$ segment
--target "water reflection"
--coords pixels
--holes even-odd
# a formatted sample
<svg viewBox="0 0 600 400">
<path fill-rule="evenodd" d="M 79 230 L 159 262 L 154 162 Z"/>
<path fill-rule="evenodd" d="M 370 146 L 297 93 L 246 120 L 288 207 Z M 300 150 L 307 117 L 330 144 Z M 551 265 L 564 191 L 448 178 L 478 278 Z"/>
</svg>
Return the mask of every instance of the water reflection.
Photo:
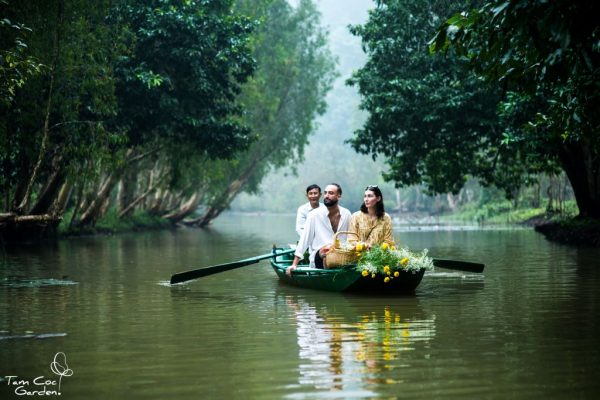
<svg viewBox="0 0 600 400">
<path fill-rule="evenodd" d="M 435 315 L 429 315 L 424 311 L 416 298 L 366 299 L 358 297 L 346 297 L 330 298 L 326 304 L 321 301 L 314 302 L 304 298 L 288 295 L 285 300 L 295 321 L 300 360 L 298 382 L 302 386 L 311 386 L 316 389 L 343 393 L 344 397 L 362 397 L 376 395 L 380 384 L 396 384 L 402 382 L 402 376 L 399 370 L 411 366 L 411 359 L 403 355 L 418 349 L 425 350 L 436 336 Z"/>
<path fill-rule="evenodd" d="M 435 257 L 486 263 L 483 275 L 439 269 L 425 275 L 414 296 L 405 297 L 352 296 L 282 286 L 267 261 L 207 277 L 174 288 L 164 283 L 175 272 L 241 259 L 268 251 L 275 237 L 280 244 L 294 239 L 293 218 L 224 216 L 210 231 L 188 229 L 108 237 L 83 238 L 60 242 L 56 245 L 5 250 L 0 256 L 0 363 L 8 374 L 29 378 L 49 373 L 48 365 L 58 350 L 66 353 L 76 373 L 64 389 L 66 398 L 102 399 L 125 396 L 129 399 L 283 399 L 364 398 L 453 399 L 476 398 L 596 398 L 598 393 L 600 350 L 596 343 L 600 332 L 600 274 L 598 249 L 583 249 L 554 245 L 532 231 L 395 231 L 402 244 L 415 249 L 428 248 Z M 0 385 L 0 399 L 8 398 L 2 391 L 7 385 Z"/>
</svg>

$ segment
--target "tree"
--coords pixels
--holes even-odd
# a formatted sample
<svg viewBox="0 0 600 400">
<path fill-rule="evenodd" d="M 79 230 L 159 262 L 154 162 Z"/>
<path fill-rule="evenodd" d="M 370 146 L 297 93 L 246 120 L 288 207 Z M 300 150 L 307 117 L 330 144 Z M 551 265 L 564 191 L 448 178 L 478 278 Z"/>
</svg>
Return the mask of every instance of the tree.
<svg viewBox="0 0 600 400">
<path fill-rule="evenodd" d="M 191 0 L 182 2 L 177 0 L 130 0 L 115 11 L 120 23 L 127 24 L 134 36 L 134 50 L 131 55 L 122 59 L 116 67 L 118 80 L 117 95 L 119 102 L 118 124 L 128 128 L 130 147 L 149 142 L 158 142 L 167 146 L 185 144 L 214 157 L 225 157 L 250 144 L 249 130 L 238 123 L 241 107 L 235 102 L 241 86 L 252 73 L 254 66 L 249 47 L 249 35 L 253 26 L 251 20 L 231 13 L 232 0 Z"/>
<path fill-rule="evenodd" d="M 213 173 L 203 215 L 189 223 L 203 226 L 209 223 L 228 207 L 236 196 L 243 191 L 255 191 L 268 171 L 296 163 L 302 159 L 304 147 L 308 142 L 308 136 L 313 132 L 315 117 L 325 111 L 324 96 L 330 88 L 334 75 L 334 63 L 326 44 L 326 36 L 319 24 L 319 14 L 312 1 L 302 0 L 295 9 L 283 0 L 261 1 L 258 7 L 255 1 L 238 1 L 239 12 L 250 13 L 264 13 L 255 16 L 263 21 L 256 35 L 253 54 L 258 66 L 255 76 L 244 87 L 239 100 L 247 111 L 243 119 L 258 138 L 247 151 L 239 152 L 233 161 L 213 163 Z"/>
<path fill-rule="evenodd" d="M 465 183 L 469 175 L 477 177 L 486 185 L 494 184 L 505 189 L 509 194 L 513 186 L 523 184 L 526 175 L 535 173 L 540 166 L 514 163 L 522 154 L 504 146 L 500 119 L 496 112 L 496 106 L 500 98 L 500 91 L 483 85 L 478 76 L 463 69 L 460 60 L 429 54 L 428 43 L 441 22 L 460 6 L 461 2 L 441 0 L 432 2 L 421 0 L 406 2 L 395 0 L 377 1 L 377 7 L 371 10 L 366 24 L 352 27 L 350 32 L 362 38 L 364 50 L 369 58 L 364 67 L 356 71 L 348 83 L 357 86 L 362 97 L 361 108 L 367 110 L 369 115 L 364 127 L 356 131 L 350 142 L 356 151 L 376 157 L 383 154 L 389 167 L 383 177 L 400 187 L 424 183 L 429 193 L 457 193 Z"/>
<path fill-rule="evenodd" d="M 241 109 L 236 100 L 242 84 L 252 73 L 254 66 L 249 47 L 249 35 L 254 24 L 248 19 L 232 13 L 230 0 L 191 0 L 183 2 L 176 0 L 130 0 L 115 8 L 113 15 L 114 24 L 126 24 L 131 33 L 133 51 L 128 56 L 122 57 L 116 65 L 118 111 L 114 123 L 114 130 L 122 129 L 127 132 L 127 155 L 123 163 L 109 173 L 101 186 L 96 197 L 83 212 L 79 222 L 80 226 L 93 225 L 101 213 L 103 206 L 128 167 L 149 155 L 159 153 L 168 159 L 193 154 L 223 159 L 248 146 L 252 139 L 249 129 L 240 124 Z M 181 150 L 190 147 L 194 152 Z"/>
<path fill-rule="evenodd" d="M 491 82 L 505 87 L 527 106 L 522 108 L 525 119 L 519 129 L 507 130 L 505 137 L 506 143 L 517 145 L 528 142 L 532 159 L 557 160 L 569 179 L 582 217 L 600 218 L 600 93 L 597 84 L 600 73 L 600 27 L 597 20 L 600 6 L 597 2 L 559 0 L 546 2 L 527 0 L 503 1 L 493 0 L 484 2 L 480 8 L 459 12 L 445 22 L 432 42 L 432 51 L 443 51 L 450 48 L 460 57 L 467 59 L 469 69 Z M 510 99 L 504 103 L 510 108 L 514 104 Z"/>
<path fill-rule="evenodd" d="M 114 140 L 114 136 L 101 127 L 102 121 L 114 113 L 114 85 L 109 64 L 115 55 L 112 40 L 119 37 L 103 23 L 108 2 L 71 1 L 56 0 L 48 1 L 13 2 L 6 6 L 6 16 L 32 27 L 27 38 L 28 52 L 44 66 L 37 75 L 31 77 L 16 89 L 12 102 L 2 111 L 0 135 L 4 148 L 0 155 L 4 176 L 9 178 L 0 189 L 6 197 L 5 208 L 20 215 L 47 213 L 69 169 L 76 170 L 83 160 L 92 156 L 101 158 L 99 152 Z"/>
<path fill-rule="evenodd" d="M 254 138 L 241 121 L 242 108 L 238 102 L 241 86 L 252 73 L 255 64 L 250 52 L 249 41 L 254 22 L 233 12 L 231 0 L 99 0 L 33 0 L 24 2 L 0 0 L 3 16 L 0 28 L 1 73 L 0 126 L 0 191 L 7 213 L 1 213 L 0 230 L 8 217 L 11 224 L 21 218 L 31 220 L 39 216 L 57 223 L 61 218 L 71 194 L 75 192 L 73 220 L 83 227 L 93 226 L 110 203 L 111 196 L 120 178 L 160 172 L 160 187 L 175 186 L 181 157 L 205 159 L 229 157 L 249 145 Z"/>
</svg>

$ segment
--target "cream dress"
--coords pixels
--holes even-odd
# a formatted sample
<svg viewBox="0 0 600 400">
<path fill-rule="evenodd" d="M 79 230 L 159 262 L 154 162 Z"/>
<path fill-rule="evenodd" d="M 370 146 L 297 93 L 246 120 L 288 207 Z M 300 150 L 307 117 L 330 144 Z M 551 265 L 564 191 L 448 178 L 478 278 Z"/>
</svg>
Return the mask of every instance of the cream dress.
<svg viewBox="0 0 600 400">
<path fill-rule="evenodd" d="M 348 235 L 348 240 L 351 242 L 360 241 L 372 245 L 386 243 L 391 246 L 395 245 L 392 230 L 392 219 L 386 212 L 383 217 L 375 219 L 370 218 L 368 214 L 361 211 L 358 211 L 353 214 L 350 222 L 349 229 L 357 234 L 358 238 L 354 237 L 354 235 Z"/>
</svg>

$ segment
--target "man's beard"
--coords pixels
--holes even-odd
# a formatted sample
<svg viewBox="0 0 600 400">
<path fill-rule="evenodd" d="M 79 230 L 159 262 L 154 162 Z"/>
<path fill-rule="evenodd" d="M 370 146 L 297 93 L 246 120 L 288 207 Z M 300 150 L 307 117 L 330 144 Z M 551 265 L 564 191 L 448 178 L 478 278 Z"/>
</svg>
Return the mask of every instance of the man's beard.
<svg viewBox="0 0 600 400">
<path fill-rule="evenodd" d="M 335 206 L 338 202 L 338 200 L 336 198 L 335 200 L 329 199 L 324 199 L 324 205 L 328 207 Z"/>
</svg>

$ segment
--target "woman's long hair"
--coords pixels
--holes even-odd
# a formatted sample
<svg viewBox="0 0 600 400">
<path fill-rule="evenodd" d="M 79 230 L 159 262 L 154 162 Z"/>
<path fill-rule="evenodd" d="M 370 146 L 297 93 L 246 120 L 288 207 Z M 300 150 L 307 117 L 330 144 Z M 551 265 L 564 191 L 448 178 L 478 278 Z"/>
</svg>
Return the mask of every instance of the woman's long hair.
<svg viewBox="0 0 600 400">
<path fill-rule="evenodd" d="M 376 204 L 376 215 L 378 218 L 382 218 L 385 214 L 385 212 L 382 192 L 381 191 L 378 187 L 379 186 L 373 185 L 375 186 L 367 186 L 365 190 L 366 191 L 371 191 L 378 197 L 380 197 L 380 201 Z M 361 204 L 360 210 L 364 213 L 368 213 L 368 210 L 363 200 L 362 206 Z"/>
</svg>

